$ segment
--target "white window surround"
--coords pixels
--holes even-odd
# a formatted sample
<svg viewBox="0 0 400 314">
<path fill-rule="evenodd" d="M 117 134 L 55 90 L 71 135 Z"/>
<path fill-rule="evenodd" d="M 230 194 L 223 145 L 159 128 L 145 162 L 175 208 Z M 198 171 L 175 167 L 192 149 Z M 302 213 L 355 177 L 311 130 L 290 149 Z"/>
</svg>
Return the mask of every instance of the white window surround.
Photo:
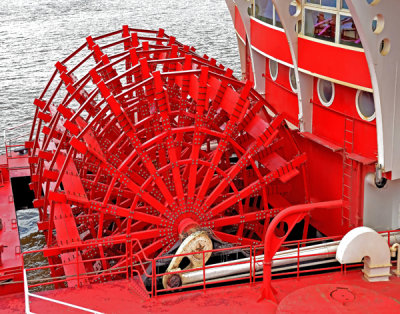
<svg viewBox="0 0 400 314">
<path fill-rule="evenodd" d="M 293 68 L 289 68 L 289 81 L 291 88 L 293 92 L 297 93 L 298 87 L 295 75 L 294 70 Z M 294 77 L 294 81 L 293 83 L 293 79 Z"/>
<path fill-rule="evenodd" d="M 320 79 L 318 79 L 317 86 L 317 90 L 319 99 L 323 106 L 327 107 L 331 106 L 334 100 L 335 96 L 335 84 L 332 82 L 326 80 Z M 325 99 L 327 98 L 326 95 L 321 95 L 321 82 L 326 82 L 331 84 L 332 90 L 332 94 L 329 100 Z"/>
<path fill-rule="evenodd" d="M 364 93 L 369 93 L 361 90 L 358 90 L 356 94 L 355 100 L 356 106 L 357 111 L 360 117 L 364 120 L 369 122 L 374 120 L 376 116 L 375 105 L 374 103 L 374 111 L 372 115 L 368 116 L 367 116 L 363 114 L 361 108 L 360 110 L 360 105 L 363 105 L 361 104 L 360 103 L 360 96 Z"/>
<path fill-rule="evenodd" d="M 269 59 L 269 72 L 272 80 L 275 82 L 278 76 L 279 70 L 279 63 L 272 59 Z"/>
</svg>

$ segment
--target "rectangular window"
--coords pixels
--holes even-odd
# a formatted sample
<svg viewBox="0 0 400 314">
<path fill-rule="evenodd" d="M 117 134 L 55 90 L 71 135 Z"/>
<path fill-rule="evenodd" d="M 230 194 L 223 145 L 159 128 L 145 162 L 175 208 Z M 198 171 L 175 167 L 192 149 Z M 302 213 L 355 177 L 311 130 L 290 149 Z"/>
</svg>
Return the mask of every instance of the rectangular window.
<svg viewBox="0 0 400 314">
<path fill-rule="evenodd" d="M 260 20 L 267 23 L 272 25 L 273 23 L 273 19 L 274 11 L 273 4 L 271 0 L 255 0 L 255 17 Z"/>
<path fill-rule="evenodd" d="M 273 6 L 272 0 L 255 0 L 255 17 L 260 20 L 264 22 L 281 28 L 283 27 L 278 14 L 275 9 L 274 4 Z"/>
<path fill-rule="evenodd" d="M 349 9 L 347 4 L 346 1 L 347 0 L 342 0 L 342 8 L 345 9 Z"/>
<path fill-rule="evenodd" d="M 337 3 L 336 5 L 337 1 L 335 0 L 321 0 L 321 5 L 331 7 L 335 7 L 336 9 Z"/>
<path fill-rule="evenodd" d="M 336 8 L 337 4 L 337 0 L 307 0 L 307 3 L 316 4 L 324 6 L 332 7 Z"/>
<path fill-rule="evenodd" d="M 280 18 L 276 10 L 274 8 L 275 20 L 275 26 L 282 28 L 283 28 L 283 26 L 281 22 Z"/>
<path fill-rule="evenodd" d="M 342 44 L 354 46 L 358 47 L 362 47 L 360 39 L 352 17 L 348 16 L 342 16 L 344 15 L 340 16 L 340 43 Z"/>
<path fill-rule="evenodd" d="M 304 31 L 305 35 L 316 38 L 332 42 L 335 42 L 336 20 L 336 15 L 330 13 L 311 10 L 306 9 L 305 12 L 305 26 L 304 24 L 305 29 Z"/>
</svg>

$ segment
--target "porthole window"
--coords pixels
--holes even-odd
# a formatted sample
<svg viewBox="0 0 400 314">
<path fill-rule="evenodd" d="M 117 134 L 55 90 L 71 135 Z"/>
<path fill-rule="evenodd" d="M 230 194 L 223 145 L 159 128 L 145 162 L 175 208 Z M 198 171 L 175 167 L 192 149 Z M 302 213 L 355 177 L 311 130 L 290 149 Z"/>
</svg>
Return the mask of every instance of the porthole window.
<svg viewBox="0 0 400 314">
<path fill-rule="evenodd" d="M 376 34 L 380 34 L 382 31 L 384 27 L 384 20 L 383 15 L 379 14 L 377 14 L 374 18 L 372 22 L 372 31 Z"/>
<path fill-rule="evenodd" d="M 359 115 L 362 119 L 367 121 L 371 121 L 375 119 L 375 106 L 374 102 L 373 93 L 372 93 L 359 90 L 358 91 L 356 95 L 356 105 L 357 111 Z"/>
<path fill-rule="evenodd" d="M 368 4 L 369 4 L 373 6 L 379 3 L 381 1 L 379 0 L 366 0 Z"/>
<path fill-rule="evenodd" d="M 293 91 L 296 92 L 297 92 L 297 83 L 294 69 L 292 68 L 290 68 L 289 71 L 289 79 L 290 85 Z"/>
<path fill-rule="evenodd" d="M 289 14 L 292 16 L 296 17 L 300 15 L 302 7 L 301 5 L 301 1 L 299 0 L 295 0 L 297 1 L 292 1 L 289 5 Z"/>
<path fill-rule="evenodd" d="M 253 16 L 254 8 L 254 4 L 253 3 L 248 7 L 247 12 L 249 16 Z"/>
<path fill-rule="evenodd" d="M 317 90 L 319 99 L 322 104 L 327 107 L 331 105 L 333 102 L 335 94 L 334 84 L 332 82 L 321 79 L 318 79 Z"/>
<path fill-rule="evenodd" d="M 275 60 L 269 59 L 269 67 L 270 75 L 273 81 L 275 81 L 277 79 L 278 73 L 278 64 Z"/>
<path fill-rule="evenodd" d="M 390 40 L 386 38 L 382 40 L 379 47 L 379 51 L 381 54 L 381 55 L 385 56 L 389 53 L 391 46 Z"/>
</svg>

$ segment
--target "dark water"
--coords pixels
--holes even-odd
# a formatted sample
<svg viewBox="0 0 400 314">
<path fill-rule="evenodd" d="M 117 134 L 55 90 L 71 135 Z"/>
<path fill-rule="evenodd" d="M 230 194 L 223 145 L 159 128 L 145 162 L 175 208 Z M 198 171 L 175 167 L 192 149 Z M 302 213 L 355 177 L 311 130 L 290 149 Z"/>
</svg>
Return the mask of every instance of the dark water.
<svg viewBox="0 0 400 314">
<path fill-rule="evenodd" d="M 24 252 L 38 250 L 42 249 L 46 244 L 44 235 L 38 230 L 37 223 L 39 217 L 36 209 L 25 209 L 17 211 L 18 228 L 21 240 L 21 250 Z M 33 253 L 24 256 L 24 264 L 26 269 L 35 268 L 48 265 L 47 260 L 39 251 L 38 253 Z M 34 282 L 31 280 L 39 280 L 50 277 L 50 272 L 48 268 L 31 271 L 27 271 L 27 277 L 31 284 L 38 283 L 39 281 Z M 36 287 L 30 290 L 33 291 L 39 291 L 53 288 L 52 284 L 47 286 Z"/>
<path fill-rule="evenodd" d="M 240 76 L 240 64 L 233 25 L 224 0 L 203 0 L 199 1 L 179 0 L 172 1 L 165 0 L 149 1 L 127 0 L 73 0 L 67 1 L 45 0 L 0 0 L 0 130 L 23 123 L 31 121 L 34 111 L 33 100 L 40 95 L 54 69 L 55 62 L 63 59 L 83 43 L 88 35 L 97 35 L 119 29 L 125 24 L 137 28 L 149 28 L 153 29 L 164 28 L 167 34 L 175 36 L 179 42 L 195 47 L 200 54 L 206 54 L 234 70 L 234 74 Z M 38 217 L 35 209 L 18 211 L 19 228 L 23 251 L 38 249 L 44 245 L 44 238 L 37 230 L 36 222 Z M 37 254 L 30 259 L 30 263 L 37 265 L 43 262 Z M 22 130 L 7 132 L 8 138 L 23 134 Z"/>
</svg>

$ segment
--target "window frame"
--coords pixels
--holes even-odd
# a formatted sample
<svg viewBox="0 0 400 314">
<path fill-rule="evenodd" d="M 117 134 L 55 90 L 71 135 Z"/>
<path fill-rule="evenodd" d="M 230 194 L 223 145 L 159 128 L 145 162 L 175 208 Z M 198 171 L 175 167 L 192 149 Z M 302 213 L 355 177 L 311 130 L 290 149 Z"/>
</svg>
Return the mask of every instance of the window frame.
<svg viewBox="0 0 400 314">
<path fill-rule="evenodd" d="M 294 68 L 290 67 L 289 68 L 289 73 L 288 71 L 289 81 L 290 85 L 293 92 L 296 93 L 298 92 L 298 84 L 296 79 L 295 70 Z M 292 83 L 291 77 L 291 73 L 293 73 L 295 78 L 296 86 L 296 87 L 295 89 Z"/>
<path fill-rule="evenodd" d="M 332 105 L 335 98 L 335 85 L 332 81 L 320 78 L 318 78 L 317 85 L 317 92 L 319 100 L 324 107 L 329 107 Z M 331 99 L 327 102 L 325 102 L 321 96 L 320 89 L 320 83 L 323 81 L 325 81 L 331 84 L 332 88 L 332 95 Z"/>
<path fill-rule="evenodd" d="M 362 44 L 361 47 L 340 43 L 340 36 L 341 24 L 340 20 L 341 16 L 347 16 L 352 17 L 349 9 L 342 8 L 343 0 L 337 0 L 336 7 L 322 6 L 324 5 L 318 4 L 308 3 L 307 0 L 302 0 L 302 10 L 301 14 L 302 26 L 300 34 L 306 38 L 309 38 L 326 43 L 332 43 L 336 45 L 358 49 L 363 49 Z M 335 38 L 334 42 L 326 40 L 313 37 L 305 34 L 305 26 L 306 10 L 310 10 L 320 12 L 331 14 L 335 14 L 335 21 L 336 25 L 335 30 Z M 321 0 L 318 1 L 321 3 Z"/>
<path fill-rule="evenodd" d="M 307 10 L 326 13 L 330 14 L 335 15 L 335 21 L 336 25 L 340 25 L 340 21 L 338 18 L 339 14 L 337 10 L 333 9 L 332 10 L 328 9 L 324 10 L 326 9 L 321 10 L 321 7 L 324 8 L 328 8 L 330 7 L 325 7 L 320 6 L 314 7 L 315 5 L 309 7 L 308 5 L 304 7 L 302 15 L 303 25 L 301 34 L 307 38 L 311 38 L 322 41 L 323 42 L 329 42 L 337 44 L 340 33 L 337 26 L 336 28 L 335 26 L 335 39 L 333 42 L 326 40 L 318 38 L 313 37 L 305 34 L 305 26 L 306 10 Z"/>
<path fill-rule="evenodd" d="M 356 109 L 358 114 L 361 119 L 365 121 L 370 122 L 374 120 L 375 120 L 376 116 L 376 112 L 375 101 L 374 104 L 374 110 L 375 108 L 373 115 L 372 115 L 369 117 L 368 117 L 363 114 L 362 113 L 359 107 L 359 98 L 362 92 L 369 93 L 363 90 L 359 89 L 358 89 L 356 94 L 355 101 Z M 371 93 L 372 95 L 374 94 L 372 93 Z"/>
<path fill-rule="evenodd" d="M 270 77 L 274 83 L 277 79 L 279 74 L 279 62 L 278 62 L 275 60 L 271 58 L 270 57 L 268 63 Z M 271 71 L 271 62 L 275 62 L 276 64 L 276 69 L 277 67 L 276 74 L 275 76 L 274 76 Z"/>
<path fill-rule="evenodd" d="M 253 17 L 258 21 L 259 21 L 268 25 L 271 25 L 280 29 L 283 29 L 283 26 L 276 25 L 276 18 L 277 12 L 275 6 L 272 1 L 273 0 L 268 0 L 266 1 L 271 1 L 273 5 L 272 20 L 272 24 L 269 23 L 258 18 L 257 17 L 255 14 L 255 7 L 256 5 L 255 0 L 251 0 L 250 2 L 253 7 L 253 12 L 252 17 Z"/>
</svg>

